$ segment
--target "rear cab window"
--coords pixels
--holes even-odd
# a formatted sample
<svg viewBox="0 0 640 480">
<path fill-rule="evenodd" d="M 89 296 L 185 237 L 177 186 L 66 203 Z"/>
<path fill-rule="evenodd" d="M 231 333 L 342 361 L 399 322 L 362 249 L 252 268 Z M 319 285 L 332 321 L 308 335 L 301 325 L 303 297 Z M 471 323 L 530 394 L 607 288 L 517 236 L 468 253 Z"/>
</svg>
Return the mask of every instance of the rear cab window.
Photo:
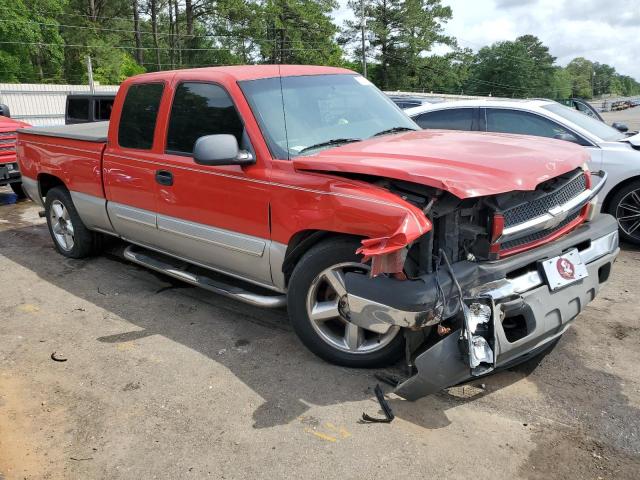
<svg viewBox="0 0 640 480">
<path fill-rule="evenodd" d="M 164 83 L 149 83 L 147 84 L 134 84 L 129 87 L 123 105 L 118 130 L 118 143 L 120 147 L 147 150 L 152 148 L 158 112 L 164 89 Z"/>
<path fill-rule="evenodd" d="M 98 99 L 94 101 L 94 119 L 97 121 L 105 121 L 110 119 L 113 103 L 113 99 Z"/>
<path fill-rule="evenodd" d="M 88 98 L 68 98 L 67 101 L 67 117 L 72 120 L 76 121 L 80 121 L 89 122 L 89 108 L 90 104 Z"/>
<path fill-rule="evenodd" d="M 235 136 L 241 148 L 247 148 L 244 139 L 244 126 L 231 98 L 224 88 L 215 83 L 193 82 L 183 82 L 178 84 L 171 109 L 166 144 L 166 152 L 187 155 L 192 155 L 194 145 L 197 139 L 203 136 L 218 134 L 229 134 Z"/>
<path fill-rule="evenodd" d="M 474 108 L 449 108 L 447 109 L 439 110 L 423 113 L 413 118 L 416 123 L 423 129 L 439 129 L 452 130 L 471 131 L 473 126 Z"/>
</svg>

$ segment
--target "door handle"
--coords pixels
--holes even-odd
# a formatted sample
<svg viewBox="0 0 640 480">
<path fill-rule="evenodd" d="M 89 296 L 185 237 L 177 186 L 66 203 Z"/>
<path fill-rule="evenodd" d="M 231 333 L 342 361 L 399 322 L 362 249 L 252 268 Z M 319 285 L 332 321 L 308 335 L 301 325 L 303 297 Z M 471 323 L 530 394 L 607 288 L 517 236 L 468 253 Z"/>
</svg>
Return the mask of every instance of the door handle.
<svg viewBox="0 0 640 480">
<path fill-rule="evenodd" d="M 173 185 L 173 175 L 170 171 L 162 170 L 158 170 L 155 175 L 156 181 L 156 182 L 160 184 L 160 185 L 171 186 Z"/>
</svg>

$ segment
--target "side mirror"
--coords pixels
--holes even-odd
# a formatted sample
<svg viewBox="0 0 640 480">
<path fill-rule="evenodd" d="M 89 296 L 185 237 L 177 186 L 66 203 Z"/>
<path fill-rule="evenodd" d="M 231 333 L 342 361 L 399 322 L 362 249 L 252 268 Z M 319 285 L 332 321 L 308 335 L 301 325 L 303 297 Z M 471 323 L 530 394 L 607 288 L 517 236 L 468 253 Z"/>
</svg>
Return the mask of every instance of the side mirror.
<svg viewBox="0 0 640 480">
<path fill-rule="evenodd" d="M 575 143 L 579 143 L 577 138 L 573 135 L 569 133 L 559 133 L 554 136 L 555 139 L 572 142 Z"/>
<path fill-rule="evenodd" d="M 0 104 L 0 115 L 9 118 L 10 116 L 10 111 L 9 107 L 5 104 Z"/>
<path fill-rule="evenodd" d="M 612 125 L 612 127 L 619 131 L 624 133 L 628 131 L 629 129 L 627 125 L 623 123 L 619 122 L 614 122 Z"/>
<path fill-rule="evenodd" d="M 251 153 L 240 150 L 235 136 L 228 134 L 218 134 L 216 135 L 208 135 L 198 138 L 195 143 L 193 151 L 193 157 L 196 163 L 203 165 L 208 165 L 212 166 L 219 165 L 248 165 L 256 162 Z"/>
</svg>

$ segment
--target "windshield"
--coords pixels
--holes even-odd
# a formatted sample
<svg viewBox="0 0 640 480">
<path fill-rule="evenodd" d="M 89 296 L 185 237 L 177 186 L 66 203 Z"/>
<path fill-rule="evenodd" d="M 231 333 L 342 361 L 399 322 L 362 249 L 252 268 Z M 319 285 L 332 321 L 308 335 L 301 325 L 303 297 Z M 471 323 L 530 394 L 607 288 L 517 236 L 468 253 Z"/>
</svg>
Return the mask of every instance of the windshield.
<svg viewBox="0 0 640 480">
<path fill-rule="evenodd" d="M 541 107 L 560 116 L 584 129 L 593 135 L 605 141 L 618 141 L 627 137 L 617 130 L 598 120 L 573 109 L 564 106 L 560 104 L 554 103 Z"/>
<path fill-rule="evenodd" d="M 241 87 L 261 128 L 271 152 L 276 158 L 288 159 L 301 155 L 312 155 L 323 149 L 368 138 L 388 130 L 392 133 L 404 129 L 420 129 L 396 105 L 364 77 L 357 75 L 344 74 L 272 78 L 239 82 Z"/>
</svg>

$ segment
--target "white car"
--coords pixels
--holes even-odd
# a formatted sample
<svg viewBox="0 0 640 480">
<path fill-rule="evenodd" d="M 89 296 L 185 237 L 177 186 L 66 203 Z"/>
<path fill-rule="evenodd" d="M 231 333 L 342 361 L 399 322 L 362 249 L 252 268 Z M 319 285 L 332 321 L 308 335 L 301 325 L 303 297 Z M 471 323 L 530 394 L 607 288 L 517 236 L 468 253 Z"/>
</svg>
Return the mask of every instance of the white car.
<svg viewBox="0 0 640 480">
<path fill-rule="evenodd" d="M 439 129 L 498 132 L 549 137 L 573 142 L 585 147 L 591 154 L 590 169 L 594 171 L 603 170 L 608 174 L 607 182 L 597 199 L 602 211 L 614 215 L 618 221 L 622 238 L 640 246 L 640 134 L 629 136 L 595 119 L 550 100 L 466 100 L 435 104 L 425 104 L 405 111 L 420 127 L 428 129 Z"/>
</svg>

